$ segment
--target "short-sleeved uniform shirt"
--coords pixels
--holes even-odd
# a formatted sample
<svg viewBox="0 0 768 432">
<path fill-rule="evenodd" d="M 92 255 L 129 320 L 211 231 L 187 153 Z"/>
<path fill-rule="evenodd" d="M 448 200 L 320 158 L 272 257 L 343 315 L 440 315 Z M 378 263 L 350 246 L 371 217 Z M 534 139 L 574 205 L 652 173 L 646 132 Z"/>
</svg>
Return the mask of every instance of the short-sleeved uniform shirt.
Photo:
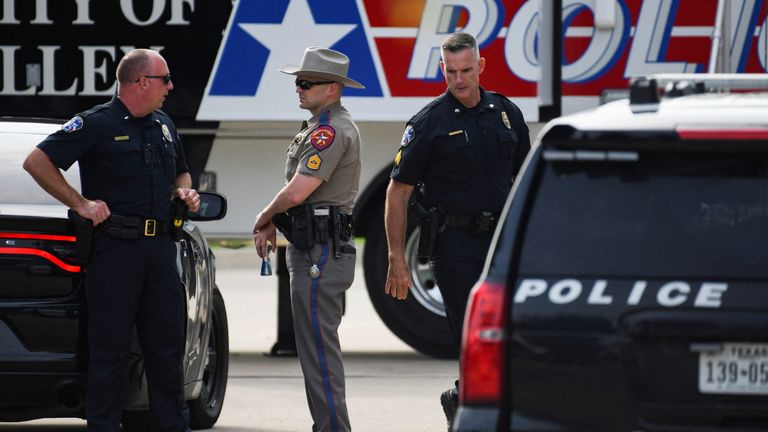
<svg viewBox="0 0 768 432">
<path fill-rule="evenodd" d="M 351 214 L 359 187 L 361 164 L 360 158 L 361 152 L 360 134 L 348 111 L 338 102 L 328 107 L 325 111 L 312 117 L 297 135 L 288 147 L 285 173 L 287 181 L 291 180 L 296 172 L 321 178 L 324 182 L 306 199 L 305 204 L 341 206 L 341 213 Z"/>
<path fill-rule="evenodd" d="M 530 147 L 529 131 L 519 108 L 502 95 L 481 89 L 481 101 L 475 108 L 466 108 L 448 91 L 431 102 L 409 120 L 396 156 L 391 178 L 405 184 L 416 185 L 422 182 L 429 205 L 439 204 L 447 215 L 474 215 L 486 210 L 498 214 L 502 210 L 515 176 L 519 170 Z"/>
<path fill-rule="evenodd" d="M 77 115 L 56 132 L 47 137 L 38 147 L 45 152 L 57 167 L 66 170 L 75 162 L 79 163 L 81 179 L 81 190 L 84 197 L 91 200 L 99 199 L 105 201 L 112 213 L 156 219 L 168 219 L 171 215 L 171 200 L 177 175 L 188 171 L 180 139 L 174 124 L 164 112 L 158 110 L 143 118 L 134 118 L 116 95 L 110 102 L 97 106 Z"/>
</svg>

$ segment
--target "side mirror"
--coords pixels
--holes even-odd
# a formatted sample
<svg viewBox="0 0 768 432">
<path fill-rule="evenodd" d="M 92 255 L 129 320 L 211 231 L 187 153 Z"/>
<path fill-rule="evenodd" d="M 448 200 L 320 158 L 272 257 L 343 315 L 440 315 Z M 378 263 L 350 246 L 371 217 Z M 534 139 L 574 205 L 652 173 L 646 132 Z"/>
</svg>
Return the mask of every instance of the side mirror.
<svg viewBox="0 0 768 432">
<path fill-rule="evenodd" d="M 219 193 L 209 192 L 198 192 L 200 199 L 200 209 L 196 212 L 189 212 L 188 215 L 189 220 L 196 221 L 206 221 L 219 220 L 225 217 L 227 209 L 227 201 L 225 197 Z"/>
</svg>

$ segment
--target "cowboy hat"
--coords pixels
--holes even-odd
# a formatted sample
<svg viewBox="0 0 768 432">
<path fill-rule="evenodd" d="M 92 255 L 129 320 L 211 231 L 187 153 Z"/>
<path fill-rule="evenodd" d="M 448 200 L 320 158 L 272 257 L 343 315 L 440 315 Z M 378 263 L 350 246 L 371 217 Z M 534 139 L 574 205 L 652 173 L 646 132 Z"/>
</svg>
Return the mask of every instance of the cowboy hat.
<svg viewBox="0 0 768 432">
<path fill-rule="evenodd" d="M 300 65 L 285 64 L 279 68 L 280 72 L 293 75 L 298 75 L 303 74 L 315 76 L 343 84 L 346 86 L 360 89 L 365 88 L 362 84 L 346 76 L 349 68 L 349 58 L 340 52 L 326 48 L 316 47 L 308 47 L 304 52 Z"/>
</svg>

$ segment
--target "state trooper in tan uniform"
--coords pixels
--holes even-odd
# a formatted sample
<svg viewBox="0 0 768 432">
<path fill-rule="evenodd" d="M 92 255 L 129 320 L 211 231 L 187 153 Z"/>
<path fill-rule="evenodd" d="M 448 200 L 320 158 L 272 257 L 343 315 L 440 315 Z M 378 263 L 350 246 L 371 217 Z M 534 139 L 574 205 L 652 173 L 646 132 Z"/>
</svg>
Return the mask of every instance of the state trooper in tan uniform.
<svg viewBox="0 0 768 432">
<path fill-rule="evenodd" d="M 352 235 L 353 225 L 351 214 L 358 188 L 361 167 L 359 132 L 348 111 L 341 105 L 340 98 L 344 87 L 363 88 L 361 84 L 347 77 L 349 59 L 342 53 L 324 48 L 310 47 L 305 50 L 301 65 L 283 65 L 279 71 L 297 76 L 295 83 L 301 107 L 313 113 L 288 148 L 286 167 L 286 185 L 257 217 L 253 231 L 257 252 L 263 259 L 269 242 L 274 250 L 277 226 L 290 242 L 287 251 L 287 262 L 290 275 L 291 299 L 297 350 L 304 377 L 308 403 L 314 424 L 311 430 L 319 432 L 342 432 L 351 430 L 345 399 L 345 379 L 337 329 L 341 321 L 343 295 L 353 282 L 356 254 Z"/>
</svg>

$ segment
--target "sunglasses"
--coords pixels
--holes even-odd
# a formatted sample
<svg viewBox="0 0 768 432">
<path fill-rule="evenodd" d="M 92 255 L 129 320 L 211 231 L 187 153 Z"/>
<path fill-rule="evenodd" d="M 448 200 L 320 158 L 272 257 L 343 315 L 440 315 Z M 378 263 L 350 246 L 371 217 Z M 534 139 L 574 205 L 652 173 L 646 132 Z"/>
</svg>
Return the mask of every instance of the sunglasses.
<svg viewBox="0 0 768 432">
<path fill-rule="evenodd" d="M 314 82 L 302 79 L 297 78 L 295 81 L 295 85 L 301 89 L 304 90 L 308 90 L 312 87 L 316 85 L 331 84 L 335 82 L 333 81 L 318 81 Z"/>
<path fill-rule="evenodd" d="M 166 74 L 168 75 L 146 75 L 142 77 L 144 78 L 157 79 L 162 79 L 166 85 L 171 82 L 172 78 L 171 79 L 171 74 Z M 135 82 L 139 82 L 141 78 L 140 78 L 135 81 Z"/>
</svg>

